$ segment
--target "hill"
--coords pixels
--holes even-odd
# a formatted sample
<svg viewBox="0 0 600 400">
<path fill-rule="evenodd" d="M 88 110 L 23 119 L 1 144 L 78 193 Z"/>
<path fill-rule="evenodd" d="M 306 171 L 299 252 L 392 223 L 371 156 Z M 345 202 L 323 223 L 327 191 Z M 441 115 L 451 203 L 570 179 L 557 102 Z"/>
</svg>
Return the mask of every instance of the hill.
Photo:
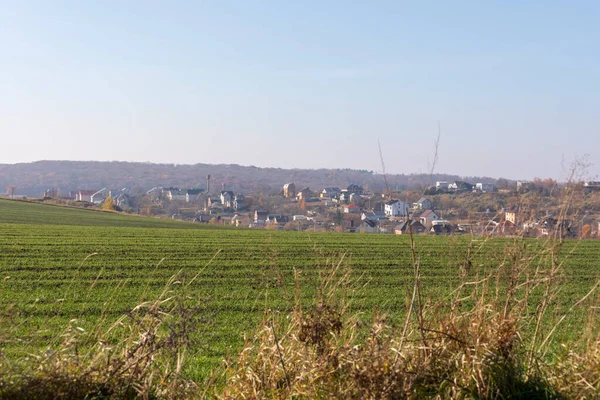
<svg viewBox="0 0 600 400">
<path fill-rule="evenodd" d="M 15 185 L 17 194 L 40 197 L 46 189 L 60 189 L 61 193 L 65 194 L 72 190 L 109 188 L 118 189 L 126 187 L 134 191 L 145 191 L 156 186 L 199 187 L 206 188 L 206 175 L 211 174 L 211 186 L 219 190 L 224 185 L 229 190 L 247 192 L 256 190 L 267 191 L 280 190 L 283 184 L 294 181 L 297 186 L 309 187 L 314 190 L 325 187 L 346 187 L 353 182 L 374 191 L 384 189 L 384 181 L 382 175 L 372 171 L 347 169 L 296 169 L 264 168 L 231 164 L 196 164 L 192 165 L 125 162 L 71 161 L 39 161 L 31 163 L 9 164 L 0 164 L 0 191 L 10 185 Z M 388 176 L 388 181 L 392 189 L 420 188 L 438 180 L 449 181 L 460 180 L 495 183 L 496 179 L 481 177 L 463 177 L 445 174 L 400 174 Z"/>
<path fill-rule="evenodd" d="M 117 227 L 195 229 L 202 228 L 199 224 L 172 220 L 121 214 L 117 213 L 52 205 L 18 201 L 4 200 L 0 199 L 0 223 L 19 224 L 52 225 L 83 226 L 96 226 Z"/>
</svg>

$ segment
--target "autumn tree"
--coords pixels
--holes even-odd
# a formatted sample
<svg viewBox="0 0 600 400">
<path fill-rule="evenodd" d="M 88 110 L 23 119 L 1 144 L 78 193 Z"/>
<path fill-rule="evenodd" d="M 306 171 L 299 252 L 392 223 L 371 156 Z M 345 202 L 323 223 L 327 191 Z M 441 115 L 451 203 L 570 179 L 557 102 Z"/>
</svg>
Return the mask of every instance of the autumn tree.
<svg viewBox="0 0 600 400">
<path fill-rule="evenodd" d="M 592 228 L 591 228 L 590 224 L 585 224 L 584 226 L 583 224 L 581 235 L 583 239 L 589 239 L 591 236 L 591 232 Z"/>
<path fill-rule="evenodd" d="M 105 200 L 102 206 L 102 209 L 108 211 L 113 211 L 115 210 L 115 206 L 113 200 L 111 196 L 108 196 Z"/>
<path fill-rule="evenodd" d="M 302 210 L 306 210 L 306 202 L 304 198 L 302 198 L 298 203 L 300 209 Z"/>
</svg>

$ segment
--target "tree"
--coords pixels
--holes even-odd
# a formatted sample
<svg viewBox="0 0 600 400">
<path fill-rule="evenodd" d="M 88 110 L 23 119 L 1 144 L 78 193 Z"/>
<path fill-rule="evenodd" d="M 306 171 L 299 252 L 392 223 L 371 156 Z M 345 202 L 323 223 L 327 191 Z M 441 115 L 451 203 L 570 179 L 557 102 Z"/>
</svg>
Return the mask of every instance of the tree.
<svg viewBox="0 0 600 400">
<path fill-rule="evenodd" d="M 302 198 L 299 202 L 298 204 L 300 209 L 302 210 L 306 210 L 306 202 L 304 198 Z"/>
<path fill-rule="evenodd" d="M 108 196 L 105 200 L 102 206 L 102 209 L 108 211 L 113 211 L 115 210 L 115 206 L 113 200 L 111 196 Z"/>
<path fill-rule="evenodd" d="M 591 228 L 590 224 L 584 224 L 582 228 L 582 238 L 585 239 L 589 239 L 591 236 L 591 232 L 592 228 Z"/>
</svg>

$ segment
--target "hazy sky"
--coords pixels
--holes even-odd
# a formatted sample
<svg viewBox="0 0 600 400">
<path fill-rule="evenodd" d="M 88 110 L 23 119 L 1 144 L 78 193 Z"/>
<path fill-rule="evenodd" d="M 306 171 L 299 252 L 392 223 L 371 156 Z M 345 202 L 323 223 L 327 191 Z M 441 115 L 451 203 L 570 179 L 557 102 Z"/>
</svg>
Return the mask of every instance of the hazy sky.
<svg viewBox="0 0 600 400">
<path fill-rule="evenodd" d="M 49 159 L 146 161 L 173 163 L 224 163 L 291 168 L 354 168 L 381 171 L 376 139 L 381 141 L 388 173 L 426 172 L 433 156 L 438 120 L 442 127 L 437 172 L 512 178 L 563 177 L 562 162 L 589 154 L 591 178 L 600 172 L 600 1 L 442 1 L 438 2 L 362 1 L 205 1 L 0 1 L 0 164 Z"/>
</svg>

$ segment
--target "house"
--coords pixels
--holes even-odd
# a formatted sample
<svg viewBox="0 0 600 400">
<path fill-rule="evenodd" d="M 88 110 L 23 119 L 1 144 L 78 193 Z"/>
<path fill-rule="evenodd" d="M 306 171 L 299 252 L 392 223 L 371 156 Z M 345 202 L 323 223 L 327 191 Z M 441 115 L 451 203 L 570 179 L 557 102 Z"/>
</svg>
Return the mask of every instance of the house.
<svg viewBox="0 0 600 400">
<path fill-rule="evenodd" d="M 433 209 L 433 205 L 431 201 L 427 198 L 423 197 L 420 199 L 415 203 L 413 203 L 413 208 L 419 210 L 431 210 Z"/>
<path fill-rule="evenodd" d="M 220 202 L 218 198 L 217 197 L 215 201 L 210 201 L 210 205 L 208 208 L 208 213 L 213 215 L 218 214 L 224 212 L 224 208 L 222 204 Z"/>
<path fill-rule="evenodd" d="M 122 209 L 125 208 L 131 207 L 133 203 L 133 200 L 129 194 L 125 192 L 122 192 L 114 197 L 113 198 L 113 204 Z"/>
<path fill-rule="evenodd" d="M 359 226 L 359 231 L 363 233 L 375 233 L 378 231 L 377 224 L 376 222 L 365 218 Z"/>
<path fill-rule="evenodd" d="M 106 196 L 107 190 L 103 188 L 103 189 L 100 190 L 94 193 L 90 196 L 90 202 L 91 202 L 95 204 L 101 204 L 105 201 L 107 197 Z"/>
<path fill-rule="evenodd" d="M 195 202 L 199 200 L 201 195 L 204 191 L 203 189 L 188 189 L 186 192 L 186 199 L 185 199 L 187 203 Z"/>
<path fill-rule="evenodd" d="M 346 192 L 349 194 L 354 193 L 360 195 L 364 194 L 364 189 L 360 186 L 355 184 L 351 184 L 346 188 L 345 192 Z"/>
<path fill-rule="evenodd" d="M 163 189 L 163 193 L 168 200 L 175 201 L 185 201 L 187 196 L 187 191 L 179 189 L 180 188 L 171 187 L 167 189 Z"/>
<path fill-rule="evenodd" d="M 246 200 L 244 195 L 242 194 L 236 194 L 233 199 L 232 204 L 232 208 L 237 211 L 242 209 L 246 207 Z"/>
<path fill-rule="evenodd" d="M 487 183 L 476 183 L 475 188 L 476 191 L 483 192 L 492 192 L 496 191 L 496 189 L 495 185 Z"/>
<path fill-rule="evenodd" d="M 361 219 L 364 220 L 368 219 L 372 221 L 374 221 L 378 223 L 383 220 L 387 220 L 388 218 L 385 214 L 385 213 L 380 212 L 368 211 L 364 211 L 361 215 Z"/>
<path fill-rule="evenodd" d="M 223 206 L 227 208 L 231 208 L 232 206 L 232 202 L 234 198 L 234 194 L 232 191 L 228 191 L 224 190 L 225 191 L 221 191 L 220 196 L 221 204 L 223 204 Z"/>
<path fill-rule="evenodd" d="M 472 191 L 473 189 L 473 185 L 463 181 L 456 181 L 448 185 L 448 190 L 452 192 L 461 192 Z"/>
<path fill-rule="evenodd" d="M 254 216 L 254 222 L 257 223 L 262 222 L 264 223 L 268 217 L 269 216 L 268 211 L 258 210 L 256 210 Z"/>
<path fill-rule="evenodd" d="M 342 192 L 339 196 L 339 202 L 342 203 L 348 203 L 350 200 L 350 194 L 346 192 Z"/>
<path fill-rule="evenodd" d="M 385 203 L 385 207 L 384 212 L 389 217 L 394 217 L 399 216 L 404 217 L 408 215 L 409 208 L 408 204 L 400 200 L 392 200 Z"/>
<path fill-rule="evenodd" d="M 432 227 L 432 222 L 438 220 L 440 220 L 440 217 L 432 210 L 426 210 L 425 212 L 420 215 L 419 219 L 422 225 L 428 228 Z"/>
<path fill-rule="evenodd" d="M 431 234 L 440 235 L 448 235 L 452 233 L 452 230 L 450 225 L 444 224 L 439 224 L 431 227 L 430 232 Z"/>
<path fill-rule="evenodd" d="M 75 196 L 75 200 L 77 201 L 88 202 L 92 202 L 92 195 L 93 195 L 98 191 L 90 190 L 80 190 L 76 192 Z"/>
<path fill-rule="evenodd" d="M 421 222 L 417 220 L 411 220 L 409 225 L 408 221 L 403 221 L 399 224 L 394 227 L 394 233 L 399 235 L 404 234 L 410 233 L 415 234 L 421 234 L 427 232 L 427 228 L 421 224 Z M 410 225 L 410 231 L 408 230 Z"/>
<path fill-rule="evenodd" d="M 351 214 L 361 213 L 360 212 L 360 207 L 359 207 L 354 204 L 351 204 L 344 207 L 344 213 Z"/>
<path fill-rule="evenodd" d="M 46 198 L 52 198 L 57 197 L 57 190 L 53 189 L 48 189 L 44 191 L 44 193 L 43 197 Z"/>
<path fill-rule="evenodd" d="M 211 218 L 213 218 L 213 216 L 209 214 L 199 213 L 194 217 L 193 221 L 195 222 L 202 223 L 206 223 L 210 222 Z"/>
<path fill-rule="evenodd" d="M 348 198 L 350 203 L 353 204 L 358 205 L 361 201 L 362 200 L 361 196 L 355 193 L 351 193 Z"/>
<path fill-rule="evenodd" d="M 341 191 L 339 188 L 335 187 L 330 187 L 328 188 L 324 188 L 320 193 L 320 198 L 327 199 L 332 199 L 336 198 L 340 195 Z"/>
<path fill-rule="evenodd" d="M 378 219 L 375 213 L 373 212 L 368 211 L 364 211 L 363 213 L 362 211 L 361 218 L 363 220 L 368 220 L 366 219 L 372 220 L 374 221 Z"/>
<path fill-rule="evenodd" d="M 294 183 L 286 183 L 283 187 L 283 194 L 285 198 L 294 198 L 296 195 L 296 187 Z"/>
<path fill-rule="evenodd" d="M 298 201 L 305 200 L 305 201 L 309 199 L 311 195 L 311 192 L 309 188 L 307 187 L 305 187 L 296 194 L 296 197 Z"/>
<path fill-rule="evenodd" d="M 444 181 L 437 181 L 435 186 L 436 190 L 447 190 L 448 188 L 448 182 Z"/>
<path fill-rule="evenodd" d="M 288 216 L 278 215 L 268 215 L 265 221 L 267 223 L 283 225 L 290 221 Z"/>
<path fill-rule="evenodd" d="M 207 199 L 207 204 L 208 208 L 212 208 L 216 206 L 217 205 L 222 206 L 220 198 L 215 196 L 209 196 Z"/>
<path fill-rule="evenodd" d="M 246 215 L 239 214 L 235 214 L 232 218 L 231 220 L 231 224 L 237 227 L 243 226 L 248 227 L 250 224 L 250 218 Z"/>
</svg>

